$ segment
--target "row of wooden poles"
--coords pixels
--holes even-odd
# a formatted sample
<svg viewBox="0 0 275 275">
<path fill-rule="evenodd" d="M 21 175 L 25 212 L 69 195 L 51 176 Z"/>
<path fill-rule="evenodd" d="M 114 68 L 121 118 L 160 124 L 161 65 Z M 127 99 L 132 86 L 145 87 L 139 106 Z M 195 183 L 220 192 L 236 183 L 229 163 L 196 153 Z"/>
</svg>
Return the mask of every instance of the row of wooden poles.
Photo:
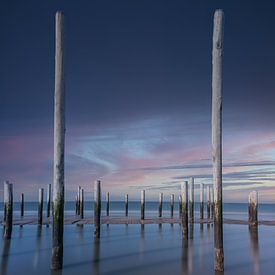
<svg viewBox="0 0 275 275">
<path fill-rule="evenodd" d="M 183 228 L 183 236 L 188 237 L 188 232 L 184 225 L 187 226 L 188 220 L 188 212 L 189 214 L 189 222 L 194 222 L 194 179 L 191 177 L 189 184 L 186 180 L 181 186 L 181 191 L 179 197 L 179 216 L 182 220 Z M 7 181 L 4 184 L 4 219 L 5 225 L 4 236 L 7 240 L 11 238 L 13 218 L 13 185 Z M 95 229 L 94 233 L 95 237 L 100 237 L 101 198 L 101 188 L 100 181 L 95 181 L 94 200 L 94 218 Z M 250 225 L 257 225 L 258 219 L 258 195 L 257 191 L 252 191 L 248 197 L 248 219 Z M 82 219 L 84 218 L 84 190 L 79 185 L 75 203 L 75 214 Z M 206 202 L 207 221 L 208 220 L 214 217 L 214 205 L 211 199 L 211 196 L 213 199 L 213 190 L 212 186 L 207 185 Z M 43 205 L 44 189 L 40 187 L 38 194 L 38 214 L 37 225 L 43 225 Z M 202 182 L 200 185 L 200 207 L 199 205 L 200 220 L 204 220 L 204 194 L 205 186 Z M 51 202 L 51 184 L 49 184 L 47 189 L 46 214 L 47 218 L 50 218 Z M 145 220 L 145 190 L 141 190 L 140 219 Z M 158 217 L 162 218 L 163 202 L 163 193 L 159 193 Z M 171 193 L 170 200 L 170 217 L 174 218 L 174 199 L 175 195 Z M 106 192 L 106 216 L 110 216 L 110 193 Z M 24 193 L 21 194 L 20 209 L 20 214 L 21 218 L 24 217 Z M 125 216 L 128 217 L 129 201 L 129 197 L 127 193 L 125 196 Z"/>
<path fill-rule="evenodd" d="M 65 133 L 65 90 L 64 57 L 64 16 L 62 12 L 56 12 L 55 39 L 55 81 L 54 116 L 54 144 L 53 199 L 53 215 L 52 248 L 52 258 L 51 265 L 52 269 L 61 269 L 63 265 L 63 241 L 64 219 L 64 177 Z M 223 236 L 222 207 L 222 112 L 222 60 L 223 38 L 223 27 L 224 15 L 222 10 L 216 10 L 214 16 L 213 38 L 212 59 L 212 120 L 211 124 L 212 128 L 212 151 L 213 173 L 214 201 L 214 269 L 218 271 L 224 271 Z M 95 209 L 100 205 L 96 205 Z"/>
</svg>

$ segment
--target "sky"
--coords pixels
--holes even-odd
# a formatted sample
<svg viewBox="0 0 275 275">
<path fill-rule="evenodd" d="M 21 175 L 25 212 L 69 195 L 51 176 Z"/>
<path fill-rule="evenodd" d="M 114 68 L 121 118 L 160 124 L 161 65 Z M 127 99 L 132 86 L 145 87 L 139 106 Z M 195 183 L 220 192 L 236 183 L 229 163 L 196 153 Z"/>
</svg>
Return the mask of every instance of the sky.
<svg viewBox="0 0 275 275">
<path fill-rule="evenodd" d="M 93 182 L 98 179 L 102 181 L 103 192 L 109 191 L 112 200 L 121 200 L 127 192 L 130 199 L 136 200 L 140 198 L 140 191 L 145 188 L 147 199 L 157 200 L 159 191 L 164 193 L 164 199 L 168 200 L 171 193 L 179 194 L 180 184 L 193 176 L 196 184 L 195 199 L 198 199 L 199 183 L 212 184 L 211 138 L 211 63 L 213 16 L 215 9 L 222 8 L 225 14 L 223 72 L 223 191 L 224 202 L 246 202 L 250 191 L 259 190 L 259 202 L 275 202 L 275 107 L 275 68 L 274 1 L 221 0 L 181 1 L 148 0 L 56 1 L 13 0 L 0 3 L 0 173 L 0 181 L 9 180 L 14 184 L 14 199 L 18 200 L 21 192 L 25 193 L 26 200 L 36 200 L 39 188 L 46 188 L 53 180 L 53 130 L 55 19 L 56 10 L 63 10 L 65 17 L 66 125 L 65 182 L 65 195 L 67 200 L 74 199 L 79 184 L 85 189 L 86 200 L 92 200 Z M 1 201 L 3 196 L 3 185 L 0 185 Z"/>
</svg>

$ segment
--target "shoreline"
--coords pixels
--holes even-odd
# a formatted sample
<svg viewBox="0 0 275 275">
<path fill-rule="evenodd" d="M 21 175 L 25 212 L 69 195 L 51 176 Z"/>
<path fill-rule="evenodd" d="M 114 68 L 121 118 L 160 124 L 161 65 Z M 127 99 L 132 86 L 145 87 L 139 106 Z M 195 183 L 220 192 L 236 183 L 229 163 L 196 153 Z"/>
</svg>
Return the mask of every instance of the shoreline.
<svg viewBox="0 0 275 275">
<path fill-rule="evenodd" d="M 160 218 L 146 218 L 143 220 L 137 217 L 110 217 L 102 216 L 101 219 L 101 224 L 161 224 L 180 224 L 181 220 L 178 218 L 170 218 L 166 217 Z M 77 225 L 90 224 L 94 224 L 94 220 L 93 217 L 88 217 L 82 219 L 76 216 L 70 216 L 64 218 L 64 225 L 71 225 L 75 224 Z M 24 225 L 38 225 L 38 221 L 36 216 L 29 217 L 25 217 L 16 219 L 13 220 L 13 225 L 23 226 Z M 224 219 L 223 224 L 249 225 L 255 225 L 248 221 L 235 219 Z M 207 225 L 213 224 L 213 219 L 194 219 L 194 224 L 209 224 Z M 275 220 L 259 220 L 257 225 L 275 226 Z M 50 225 L 52 222 L 52 218 L 44 218 L 42 225 Z M 3 220 L 0 220 L 0 225 L 4 226 Z"/>
</svg>

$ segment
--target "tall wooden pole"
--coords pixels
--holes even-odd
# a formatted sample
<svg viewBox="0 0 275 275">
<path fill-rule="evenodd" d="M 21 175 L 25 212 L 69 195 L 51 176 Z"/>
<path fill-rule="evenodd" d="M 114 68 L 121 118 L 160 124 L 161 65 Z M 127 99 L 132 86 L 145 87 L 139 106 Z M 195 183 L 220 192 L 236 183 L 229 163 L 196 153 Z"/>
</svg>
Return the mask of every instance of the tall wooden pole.
<svg viewBox="0 0 275 275">
<path fill-rule="evenodd" d="M 171 194 L 170 203 L 170 215 L 172 219 L 174 215 L 174 194 Z"/>
<path fill-rule="evenodd" d="M 128 194 L 126 194 L 125 197 L 125 216 L 128 216 Z"/>
<path fill-rule="evenodd" d="M 22 192 L 21 196 L 20 209 L 20 213 L 21 219 L 24 215 L 24 195 Z"/>
<path fill-rule="evenodd" d="M 4 184 L 4 222 L 5 220 L 4 227 L 4 239 L 11 239 L 12 230 L 13 222 L 13 185 L 7 181 L 5 181 Z"/>
<path fill-rule="evenodd" d="M 258 223 L 258 192 L 256 191 L 254 191 L 250 193 L 248 199 L 248 206 L 249 220 L 249 224 L 252 225 L 257 225 Z"/>
<path fill-rule="evenodd" d="M 182 234 L 183 238 L 188 238 L 188 183 L 187 181 L 183 181 L 185 182 L 181 184 L 181 189 L 182 207 L 181 215 L 182 229 Z"/>
<path fill-rule="evenodd" d="M 50 217 L 51 201 L 51 184 L 48 184 L 47 191 L 47 217 Z"/>
<path fill-rule="evenodd" d="M 106 194 L 106 216 L 109 216 L 110 202 L 110 196 L 108 191 Z"/>
<path fill-rule="evenodd" d="M 63 265 L 63 238 L 64 216 L 64 155 L 65 133 L 65 90 L 63 61 L 64 27 L 63 28 L 64 16 L 60 11 L 56 13 L 55 39 L 56 37 L 55 52 L 55 95 L 54 118 L 54 170 L 53 193 L 53 227 L 52 260 L 52 270 L 61 269 Z"/>
<path fill-rule="evenodd" d="M 222 58 L 223 36 L 223 10 L 216 10 L 214 16 L 213 40 L 212 63 L 212 147 L 213 169 L 214 200 L 214 236 L 215 250 L 214 267 L 216 271 L 223 271 L 224 269 L 223 235 L 223 226 L 222 203 Z"/>
<path fill-rule="evenodd" d="M 211 189 L 209 185 L 207 187 L 206 199 L 207 203 L 207 219 L 210 219 L 211 207 Z"/>
<path fill-rule="evenodd" d="M 202 182 L 200 185 L 200 219 L 204 219 L 204 185 Z"/>
<path fill-rule="evenodd" d="M 141 193 L 141 220 L 144 220 L 145 216 L 145 190 L 142 190 Z"/>
<path fill-rule="evenodd" d="M 195 178 L 191 177 L 189 183 L 189 208 L 190 222 L 193 222 L 194 220 L 194 179 Z"/>
<path fill-rule="evenodd" d="M 38 225 L 42 225 L 43 221 L 43 197 L 44 189 L 42 188 L 39 189 L 38 204 Z"/>
<path fill-rule="evenodd" d="M 162 213 L 163 199 L 163 193 L 159 193 L 159 215 L 157 216 L 162 217 Z"/>
<path fill-rule="evenodd" d="M 101 183 L 98 179 L 94 184 L 94 236 L 95 238 L 99 238 L 100 237 L 101 213 Z"/>
<path fill-rule="evenodd" d="M 214 216 L 214 189 L 212 185 L 211 187 L 211 217 L 213 220 Z"/>
</svg>

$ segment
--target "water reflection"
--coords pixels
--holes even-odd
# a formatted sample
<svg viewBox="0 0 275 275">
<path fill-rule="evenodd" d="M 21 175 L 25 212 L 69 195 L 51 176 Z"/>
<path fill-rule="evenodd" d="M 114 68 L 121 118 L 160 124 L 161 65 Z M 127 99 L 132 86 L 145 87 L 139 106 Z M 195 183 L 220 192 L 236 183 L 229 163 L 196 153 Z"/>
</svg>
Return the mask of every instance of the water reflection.
<svg viewBox="0 0 275 275">
<path fill-rule="evenodd" d="M 93 252 L 94 256 L 93 261 L 94 265 L 93 263 L 93 271 L 92 275 L 93 274 L 99 275 L 100 273 L 100 239 L 98 238 L 94 238 L 94 248 Z"/>
<path fill-rule="evenodd" d="M 35 252 L 33 265 L 36 270 L 39 266 L 40 255 L 41 247 L 41 240 L 42 230 L 42 226 L 40 225 L 37 226 L 36 243 L 36 247 Z"/>
<path fill-rule="evenodd" d="M 183 237 L 182 240 L 182 251 L 181 264 L 181 268 L 182 274 L 189 274 L 188 265 L 189 265 L 188 262 L 188 239 Z"/>
<path fill-rule="evenodd" d="M 254 273 L 256 274 L 260 274 L 260 270 L 259 255 L 259 247 L 258 230 L 258 226 L 256 225 L 257 226 L 250 225 L 249 228 L 250 243 L 251 249 L 251 256 L 253 264 Z"/>
<path fill-rule="evenodd" d="M 0 272 L 1 270 L 0 274 L 1 274 L 5 275 L 7 271 L 8 262 L 10 249 L 11 240 L 7 239 L 4 239 L 3 241 L 2 254 L 1 267 Z"/>
</svg>

